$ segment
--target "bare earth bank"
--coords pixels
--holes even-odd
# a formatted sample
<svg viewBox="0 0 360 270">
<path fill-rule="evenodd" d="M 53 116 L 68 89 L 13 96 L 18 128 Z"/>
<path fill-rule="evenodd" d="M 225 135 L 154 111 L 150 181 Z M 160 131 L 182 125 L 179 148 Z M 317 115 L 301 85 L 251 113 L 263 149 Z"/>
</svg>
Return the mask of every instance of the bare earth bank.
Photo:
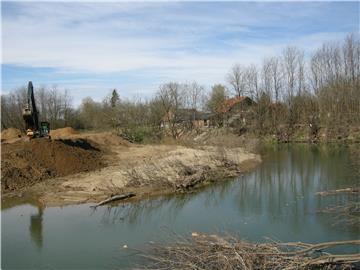
<svg viewBox="0 0 360 270">
<path fill-rule="evenodd" d="M 133 192 L 137 195 L 129 200 L 135 200 L 155 195 L 189 191 L 196 187 L 242 174 L 252 169 L 261 162 L 260 156 L 248 152 L 242 148 L 238 147 L 233 148 L 212 146 L 188 147 L 176 145 L 134 145 L 120 142 L 109 133 L 100 134 L 72 135 L 65 138 L 75 140 L 81 138 L 93 143 L 103 151 L 102 159 L 106 166 L 100 169 L 47 179 L 39 182 L 25 189 L 24 194 L 30 194 L 46 206 L 55 206 L 94 202 L 98 202 L 113 195 L 129 192 Z"/>
</svg>

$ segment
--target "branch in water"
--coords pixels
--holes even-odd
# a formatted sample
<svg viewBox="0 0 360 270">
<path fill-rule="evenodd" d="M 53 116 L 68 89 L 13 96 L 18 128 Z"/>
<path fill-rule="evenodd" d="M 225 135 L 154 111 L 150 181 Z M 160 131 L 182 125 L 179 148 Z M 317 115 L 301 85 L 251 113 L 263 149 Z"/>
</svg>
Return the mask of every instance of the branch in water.
<svg viewBox="0 0 360 270">
<path fill-rule="evenodd" d="M 315 193 L 315 195 L 326 196 L 328 196 L 343 193 L 347 193 L 358 194 L 360 192 L 360 188 L 358 187 L 354 187 L 352 188 L 348 188 L 333 190 L 327 191 L 323 191 Z"/>
<path fill-rule="evenodd" d="M 105 200 L 104 200 L 93 206 L 90 206 L 94 208 L 95 208 L 102 205 L 107 204 L 114 201 L 126 199 L 131 197 L 135 196 L 135 193 L 131 193 L 131 192 L 129 193 L 122 194 L 120 195 L 116 195 L 109 198 Z"/>
</svg>

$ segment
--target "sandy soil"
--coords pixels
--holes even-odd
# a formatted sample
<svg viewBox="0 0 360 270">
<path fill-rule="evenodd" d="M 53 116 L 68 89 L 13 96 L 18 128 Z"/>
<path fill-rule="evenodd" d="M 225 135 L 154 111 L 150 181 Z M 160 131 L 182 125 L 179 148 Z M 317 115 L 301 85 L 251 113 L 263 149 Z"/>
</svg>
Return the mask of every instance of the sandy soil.
<svg viewBox="0 0 360 270">
<path fill-rule="evenodd" d="M 158 194 L 177 192 L 187 192 L 189 188 L 241 174 L 255 167 L 261 160 L 259 156 L 245 151 L 242 147 L 229 148 L 209 146 L 193 147 L 187 147 L 176 145 L 133 145 L 110 133 L 87 133 L 85 134 L 67 134 L 62 136 L 61 140 L 85 140 L 101 150 L 101 160 L 105 167 L 97 167 L 93 170 L 81 171 L 77 173 L 59 177 L 51 178 L 38 182 L 22 191 L 35 197 L 43 204 L 49 206 L 95 202 L 105 199 L 114 194 L 119 194 L 130 191 L 136 194 L 135 199 Z"/>
</svg>

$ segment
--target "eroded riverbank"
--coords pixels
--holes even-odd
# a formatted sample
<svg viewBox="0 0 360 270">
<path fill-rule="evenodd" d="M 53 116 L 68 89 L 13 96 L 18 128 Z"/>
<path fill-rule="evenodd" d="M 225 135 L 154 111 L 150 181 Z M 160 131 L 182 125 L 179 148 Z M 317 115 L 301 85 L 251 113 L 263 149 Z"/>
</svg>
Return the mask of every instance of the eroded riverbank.
<svg viewBox="0 0 360 270">
<path fill-rule="evenodd" d="M 261 162 L 260 156 L 249 152 L 240 147 L 208 146 L 194 146 L 190 147 L 177 145 L 138 145 L 128 144 L 108 133 L 100 134 L 87 134 L 67 136 L 63 138 L 71 148 L 82 146 L 80 156 L 85 151 L 101 150 L 101 161 L 105 164 L 102 168 L 96 167 L 75 174 L 71 174 L 60 177 L 48 177 L 30 186 L 11 192 L 5 192 L 4 196 L 21 196 L 30 194 L 42 204 L 48 206 L 53 206 L 93 202 L 97 202 L 115 194 L 133 192 L 137 195 L 131 200 L 135 200 L 155 195 L 186 192 L 195 187 L 237 176 L 253 169 Z M 85 141 L 88 149 L 82 147 Z M 22 142 L 26 146 L 31 142 Z M 78 164 L 70 164 L 74 167 Z M 17 147 L 21 147 L 21 143 Z M 7 158 L 6 154 L 3 158 Z"/>
</svg>

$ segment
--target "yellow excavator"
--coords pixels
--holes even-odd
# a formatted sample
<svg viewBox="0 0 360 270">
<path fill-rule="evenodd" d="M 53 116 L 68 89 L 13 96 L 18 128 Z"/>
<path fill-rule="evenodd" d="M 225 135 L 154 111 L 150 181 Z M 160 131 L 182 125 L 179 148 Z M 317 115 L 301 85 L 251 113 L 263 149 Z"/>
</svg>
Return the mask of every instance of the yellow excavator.
<svg viewBox="0 0 360 270">
<path fill-rule="evenodd" d="M 25 122 L 25 126 L 26 134 L 30 139 L 35 138 L 43 137 L 47 137 L 51 140 L 50 133 L 50 126 L 49 122 L 40 122 L 40 126 L 39 123 L 39 118 L 38 114 L 39 114 L 36 107 L 34 94 L 33 85 L 31 81 L 30 80 L 28 84 L 27 99 L 25 105 L 24 103 L 23 112 L 23 118 Z"/>
</svg>

